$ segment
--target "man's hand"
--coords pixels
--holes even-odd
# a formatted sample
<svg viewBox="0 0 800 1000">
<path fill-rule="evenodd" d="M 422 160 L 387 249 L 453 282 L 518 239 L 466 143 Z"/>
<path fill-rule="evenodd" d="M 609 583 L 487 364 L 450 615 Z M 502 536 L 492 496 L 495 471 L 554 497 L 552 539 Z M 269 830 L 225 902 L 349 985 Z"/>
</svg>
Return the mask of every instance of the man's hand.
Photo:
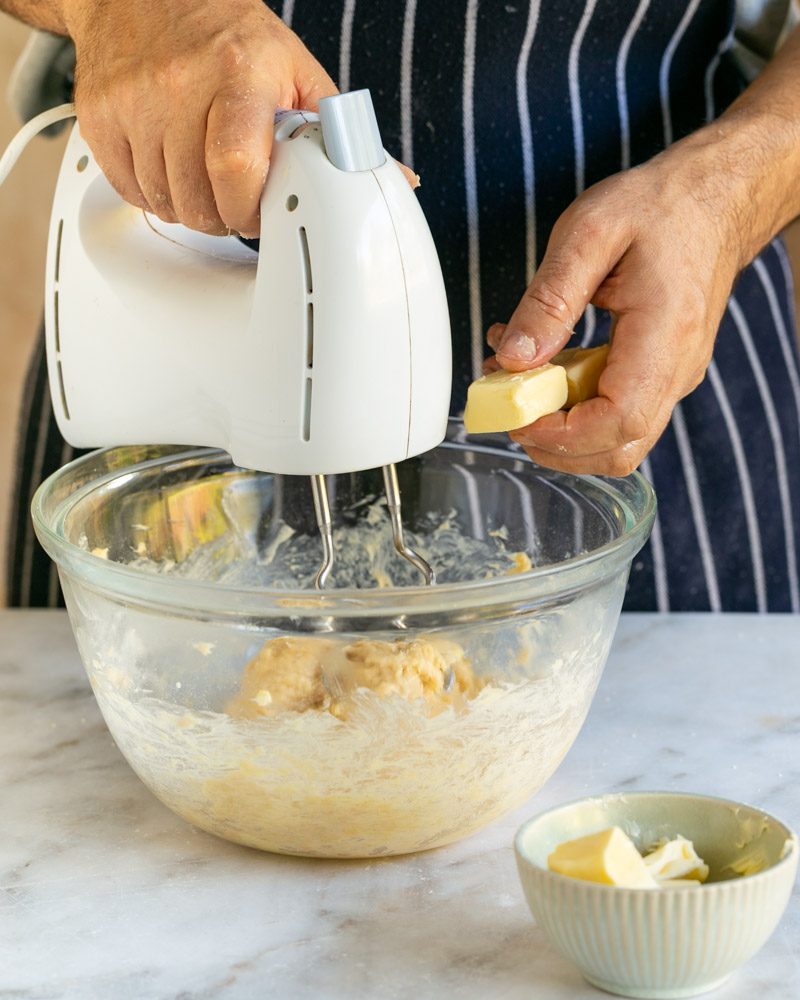
<svg viewBox="0 0 800 1000">
<path fill-rule="evenodd" d="M 644 166 L 609 178 L 589 190 L 568 208 L 554 227 L 544 260 L 508 325 L 491 327 L 488 337 L 502 368 L 521 371 L 547 361 L 562 348 L 589 301 L 612 312 L 616 320 L 607 366 L 599 381 L 599 396 L 567 411 L 549 415 L 511 435 L 536 462 L 565 471 L 623 476 L 635 468 L 663 432 L 675 403 L 699 384 L 710 360 L 714 339 L 740 260 L 736 250 L 735 221 L 720 211 L 724 190 L 715 198 L 695 172 L 692 157 L 676 148 Z"/>
<path fill-rule="evenodd" d="M 541 266 L 508 325 L 493 325 L 487 336 L 495 355 L 486 365 L 520 371 L 542 364 L 560 350 L 589 301 L 613 314 L 612 341 L 607 366 L 599 381 L 599 396 L 564 412 L 553 413 L 510 435 L 540 464 L 568 472 L 624 475 L 635 469 L 665 429 L 675 404 L 702 381 L 711 357 L 716 334 L 736 274 L 800 209 L 800 113 L 797 96 L 800 79 L 800 28 L 762 74 L 719 120 L 676 144 L 646 164 L 602 181 L 579 197 L 556 222 Z"/>
<path fill-rule="evenodd" d="M 128 202 L 152 212 L 166 222 L 179 222 L 203 232 L 220 234 L 232 231 L 251 237 L 259 235 L 259 203 L 270 161 L 274 113 L 277 108 L 316 109 L 320 98 L 336 93 L 335 84 L 298 38 L 259 0 L 183 0 L 178 4 L 154 0 L 63 0 L 64 21 L 77 46 L 76 106 L 81 131 L 110 182 Z"/>
</svg>

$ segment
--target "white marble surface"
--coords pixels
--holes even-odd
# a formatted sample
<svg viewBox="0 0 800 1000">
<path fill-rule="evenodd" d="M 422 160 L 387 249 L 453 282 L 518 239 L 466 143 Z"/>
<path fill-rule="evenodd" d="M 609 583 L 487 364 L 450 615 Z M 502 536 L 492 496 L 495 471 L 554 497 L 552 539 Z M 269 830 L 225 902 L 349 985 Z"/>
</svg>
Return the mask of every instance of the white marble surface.
<svg viewBox="0 0 800 1000">
<path fill-rule="evenodd" d="M 0 622 L 0 998 L 98 1000 L 240 1000 L 244 998 L 458 998 L 462 1000 L 578 1000 L 600 996 L 549 945 L 530 919 L 518 884 L 510 842 L 520 821 L 545 807 L 590 793 L 624 789 L 680 789 L 714 793 L 754 802 L 798 828 L 800 815 L 800 617 L 624 616 L 608 666 L 585 727 L 563 765 L 534 801 L 462 844 L 425 855 L 365 863 L 304 861 L 261 854 L 214 839 L 187 826 L 156 801 L 128 768 L 105 729 L 82 671 L 65 616 L 51 612 L 4 612 Z M 800 903 L 796 892 L 782 925 L 761 953 L 714 997 L 718 1000 L 758 997 L 792 1000 L 800 996 Z"/>
</svg>

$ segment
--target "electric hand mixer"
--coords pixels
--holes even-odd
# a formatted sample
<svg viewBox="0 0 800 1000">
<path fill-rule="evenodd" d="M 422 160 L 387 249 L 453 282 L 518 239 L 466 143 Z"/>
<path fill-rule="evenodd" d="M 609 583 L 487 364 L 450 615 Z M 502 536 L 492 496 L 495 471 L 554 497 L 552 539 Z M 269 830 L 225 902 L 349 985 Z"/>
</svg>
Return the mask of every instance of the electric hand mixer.
<svg viewBox="0 0 800 1000">
<path fill-rule="evenodd" d="M 55 194 L 48 250 L 46 292 L 46 346 L 53 408 L 63 437 L 75 447 L 178 443 L 224 448 L 237 465 L 277 474 L 310 476 L 324 556 L 315 583 L 323 588 L 334 562 L 333 528 L 325 476 L 382 467 L 395 548 L 432 583 L 434 571 L 404 540 L 396 463 L 437 446 L 445 436 L 450 394 L 451 360 L 447 304 L 439 262 L 427 222 L 405 177 L 383 148 L 368 90 L 323 99 L 318 115 L 299 111 L 281 112 L 276 119 L 271 165 L 261 201 L 260 253 L 233 238 L 213 237 L 161 222 L 122 201 L 105 178 L 76 126 L 67 146 Z"/>
</svg>

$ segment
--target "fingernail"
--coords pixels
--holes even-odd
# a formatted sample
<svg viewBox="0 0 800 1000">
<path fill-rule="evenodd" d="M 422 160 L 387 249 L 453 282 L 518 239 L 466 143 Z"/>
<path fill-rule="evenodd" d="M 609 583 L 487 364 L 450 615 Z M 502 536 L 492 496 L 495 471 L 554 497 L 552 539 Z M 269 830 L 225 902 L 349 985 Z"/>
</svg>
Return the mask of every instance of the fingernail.
<svg viewBox="0 0 800 1000">
<path fill-rule="evenodd" d="M 538 352 L 538 346 L 535 340 L 522 332 L 515 331 L 506 334 L 499 346 L 497 353 L 507 357 L 512 357 L 525 362 L 534 360 Z"/>
</svg>

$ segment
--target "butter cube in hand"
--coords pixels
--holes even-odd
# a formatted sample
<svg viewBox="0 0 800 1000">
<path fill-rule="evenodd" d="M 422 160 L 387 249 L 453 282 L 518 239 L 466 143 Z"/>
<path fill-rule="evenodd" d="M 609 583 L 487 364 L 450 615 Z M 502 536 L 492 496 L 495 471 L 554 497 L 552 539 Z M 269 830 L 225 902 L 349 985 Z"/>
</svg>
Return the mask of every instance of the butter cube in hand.
<svg viewBox="0 0 800 1000">
<path fill-rule="evenodd" d="M 546 414 L 554 412 L 564 406 L 568 395 L 567 376 L 564 368 L 553 364 L 546 364 L 524 372 L 497 371 L 481 377 L 469 386 L 464 418 L 464 424 L 468 433 L 481 433 L 514 430 L 528 425 Z"/>
<path fill-rule="evenodd" d="M 609 348 L 608 343 L 592 348 L 568 348 L 553 357 L 551 363 L 564 367 L 567 376 L 568 392 L 566 407 L 570 408 L 577 404 L 597 396 L 600 376 L 606 365 Z"/>
<path fill-rule="evenodd" d="M 548 858 L 548 867 L 552 871 L 575 878 L 627 888 L 656 888 L 658 884 L 646 867 L 643 859 L 629 837 L 618 827 L 611 827 L 599 832 L 559 844 Z"/>
</svg>

